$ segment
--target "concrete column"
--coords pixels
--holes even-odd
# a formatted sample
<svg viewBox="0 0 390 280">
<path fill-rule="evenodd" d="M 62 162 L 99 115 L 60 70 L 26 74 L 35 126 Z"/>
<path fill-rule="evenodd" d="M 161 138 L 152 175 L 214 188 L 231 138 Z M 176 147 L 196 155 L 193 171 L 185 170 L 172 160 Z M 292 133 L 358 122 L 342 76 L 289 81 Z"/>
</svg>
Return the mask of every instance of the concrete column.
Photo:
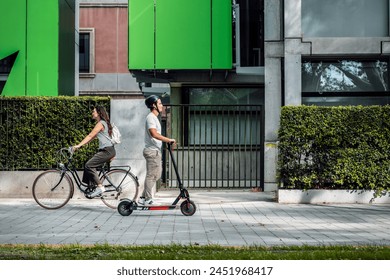
<svg viewBox="0 0 390 280">
<path fill-rule="evenodd" d="M 265 68 L 267 69 L 265 73 L 265 104 L 264 108 L 265 112 L 265 126 L 264 161 L 264 191 L 273 191 L 277 190 L 277 173 L 278 151 L 277 143 L 278 137 L 278 132 L 280 120 L 281 100 L 281 58 L 265 58 Z"/>
<path fill-rule="evenodd" d="M 265 136 L 264 159 L 264 191 L 273 191 L 277 190 L 277 169 L 278 153 L 277 144 L 280 119 L 280 113 L 282 102 L 282 89 L 281 85 L 282 79 L 282 58 L 284 54 L 282 39 L 281 0 L 265 0 L 264 4 L 265 24 L 265 41 L 264 45 L 265 51 L 265 95 L 264 106 L 265 126 L 264 130 Z"/>
<path fill-rule="evenodd" d="M 285 46 L 284 60 L 285 66 L 284 70 L 285 78 L 285 105 L 300 105 L 302 101 L 301 94 L 301 47 L 300 45 L 302 41 L 301 20 L 301 0 L 284 0 L 284 24 Z"/>
<path fill-rule="evenodd" d="M 287 38 L 301 38 L 302 36 L 301 25 L 301 0 L 284 0 L 284 37 Z"/>
<path fill-rule="evenodd" d="M 301 90 L 302 86 L 301 81 L 301 54 L 293 54 L 285 53 L 284 65 L 285 69 L 284 68 L 285 80 L 285 105 L 301 105 L 302 100 L 301 95 Z M 288 40 L 286 40 L 285 44 L 288 45 Z"/>
<path fill-rule="evenodd" d="M 149 111 L 144 104 L 144 100 L 141 96 L 139 99 L 111 99 L 111 121 L 117 125 L 122 135 L 122 142 L 116 146 L 116 156 L 111 165 L 131 165 L 131 171 L 138 177 L 141 189 L 143 188 L 144 180 L 146 172 L 146 164 L 143 155 L 144 142 L 145 124 L 145 119 Z"/>
</svg>

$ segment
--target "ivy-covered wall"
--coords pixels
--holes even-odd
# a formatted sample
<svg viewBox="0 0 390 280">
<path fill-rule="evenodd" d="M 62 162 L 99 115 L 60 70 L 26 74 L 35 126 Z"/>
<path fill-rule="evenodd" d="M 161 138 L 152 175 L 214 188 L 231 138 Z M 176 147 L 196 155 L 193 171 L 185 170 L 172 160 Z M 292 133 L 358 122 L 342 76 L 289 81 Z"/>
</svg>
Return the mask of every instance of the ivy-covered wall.
<svg viewBox="0 0 390 280">
<path fill-rule="evenodd" d="M 380 106 L 326 107 L 304 106 L 287 106 L 282 108 L 279 136 L 279 161 L 278 165 L 280 178 L 285 188 L 306 189 L 326 188 L 331 189 L 375 190 L 379 194 L 390 191 L 390 106 Z"/>
<path fill-rule="evenodd" d="M 6 171 L 13 170 L 33 170 L 50 168 L 56 165 L 56 152 L 61 148 L 78 144 L 90 131 L 93 127 L 95 123 L 92 119 L 91 108 L 97 104 L 105 106 L 109 113 L 110 107 L 110 99 L 107 97 L 0 97 L 0 170 Z M 98 141 L 93 141 L 84 148 L 79 150 L 75 155 L 75 159 L 77 164 L 77 168 L 83 168 L 84 164 L 96 151 L 98 147 Z"/>
</svg>

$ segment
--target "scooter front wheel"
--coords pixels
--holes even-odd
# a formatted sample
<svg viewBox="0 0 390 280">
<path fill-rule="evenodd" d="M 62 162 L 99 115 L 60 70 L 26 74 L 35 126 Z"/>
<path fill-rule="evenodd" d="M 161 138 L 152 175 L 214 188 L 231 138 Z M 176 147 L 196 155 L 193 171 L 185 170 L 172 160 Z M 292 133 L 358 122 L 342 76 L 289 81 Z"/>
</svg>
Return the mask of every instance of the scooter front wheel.
<svg viewBox="0 0 390 280">
<path fill-rule="evenodd" d="M 190 200 L 186 200 L 181 203 L 180 208 L 183 215 L 188 216 L 192 216 L 196 211 L 196 206 L 194 202 Z"/>
<path fill-rule="evenodd" d="M 123 216 L 129 216 L 133 211 L 131 205 L 132 207 L 132 202 L 125 200 L 123 201 L 122 201 L 118 204 L 118 208 L 117 208 L 119 213 Z"/>
</svg>

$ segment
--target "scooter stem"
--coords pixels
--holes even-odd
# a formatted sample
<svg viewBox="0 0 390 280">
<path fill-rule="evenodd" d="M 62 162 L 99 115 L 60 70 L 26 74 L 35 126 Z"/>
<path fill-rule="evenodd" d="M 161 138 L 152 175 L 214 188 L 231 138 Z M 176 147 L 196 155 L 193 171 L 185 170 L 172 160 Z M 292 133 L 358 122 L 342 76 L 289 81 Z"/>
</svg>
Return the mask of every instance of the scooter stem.
<svg viewBox="0 0 390 280">
<path fill-rule="evenodd" d="M 179 184 L 179 188 L 182 189 L 183 187 L 182 183 L 177 167 L 176 162 L 173 155 L 172 148 L 172 143 L 168 143 L 168 148 L 172 162 L 172 163 L 174 167 L 177 178 Z"/>
</svg>

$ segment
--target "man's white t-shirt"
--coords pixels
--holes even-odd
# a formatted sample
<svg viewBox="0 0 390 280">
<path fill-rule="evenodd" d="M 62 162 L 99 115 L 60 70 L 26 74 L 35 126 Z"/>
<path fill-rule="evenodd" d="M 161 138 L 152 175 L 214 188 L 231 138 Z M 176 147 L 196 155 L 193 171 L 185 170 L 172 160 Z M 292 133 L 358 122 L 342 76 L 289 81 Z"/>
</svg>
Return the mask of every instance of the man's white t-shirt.
<svg viewBox="0 0 390 280">
<path fill-rule="evenodd" d="M 149 129 L 153 128 L 156 129 L 159 134 L 161 134 L 161 125 L 159 120 L 156 115 L 152 112 L 151 112 L 147 115 L 145 125 L 145 148 L 161 151 L 162 143 L 163 142 L 159 140 L 152 137 L 150 133 Z"/>
</svg>

